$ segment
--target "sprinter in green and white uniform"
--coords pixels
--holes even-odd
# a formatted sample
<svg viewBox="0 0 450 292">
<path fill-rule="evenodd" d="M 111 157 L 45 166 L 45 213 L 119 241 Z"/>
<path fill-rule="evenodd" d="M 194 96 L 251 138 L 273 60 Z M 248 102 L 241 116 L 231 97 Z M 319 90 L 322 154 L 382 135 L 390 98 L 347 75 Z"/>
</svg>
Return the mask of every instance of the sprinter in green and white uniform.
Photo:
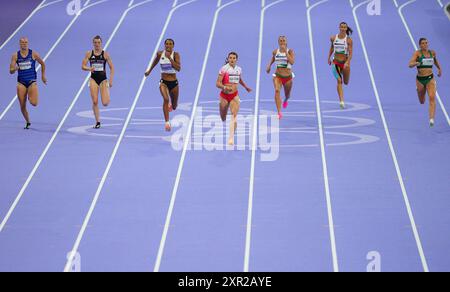
<svg viewBox="0 0 450 292">
<path fill-rule="evenodd" d="M 348 85 L 350 80 L 350 66 L 353 55 L 353 41 L 351 37 L 353 30 L 349 27 L 347 23 L 343 22 L 339 26 L 339 34 L 335 35 L 330 38 L 331 42 L 331 45 L 328 56 L 328 64 L 331 66 L 333 75 L 337 81 L 337 91 L 339 96 L 340 104 L 340 108 L 345 109 L 344 95 L 343 88 L 343 84 Z M 333 61 L 331 58 L 333 55 Z"/>
<path fill-rule="evenodd" d="M 420 50 L 416 51 L 411 59 L 409 63 L 409 67 L 412 68 L 417 67 L 418 73 L 416 80 L 417 90 L 420 103 L 424 105 L 426 99 L 427 92 L 430 100 L 429 113 L 430 122 L 430 126 L 433 127 L 435 123 L 436 101 L 436 90 L 437 86 L 435 78 L 433 72 L 433 67 L 436 66 L 438 70 L 438 76 L 441 77 L 442 75 L 442 70 L 440 64 L 437 59 L 436 52 L 429 49 L 429 43 L 427 39 L 421 38 L 419 42 Z"/>
</svg>

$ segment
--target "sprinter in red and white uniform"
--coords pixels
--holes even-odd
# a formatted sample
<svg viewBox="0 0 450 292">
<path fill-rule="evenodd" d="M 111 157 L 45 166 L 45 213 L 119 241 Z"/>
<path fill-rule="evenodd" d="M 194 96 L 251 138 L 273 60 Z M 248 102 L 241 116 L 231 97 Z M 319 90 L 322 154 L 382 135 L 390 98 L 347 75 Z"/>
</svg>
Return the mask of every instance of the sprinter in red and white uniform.
<svg viewBox="0 0 450 292">
<path fill-rule="evenodd" d="M 234 145 L 234 137 L 237 126 L 237 117 L 240 107 L 240 99 L 238 91 L 238 84 L 242 85 L 246 90 L 246 91 L 251 93 L 252 89 L 248 87 L 242 78 L 242 69 L 237 66 L 238 54 L 232 51 L 228 56 L 225 65 L 220 70 L 216 84 L 217 88 L 221 89 L 220 98 L 220 113 L 222 121 L 225 122 L 230 108 L 232 115 L 232 120 L 230 123 L 230 136 L 228 142 L 229 145 Z"/>
</svg>

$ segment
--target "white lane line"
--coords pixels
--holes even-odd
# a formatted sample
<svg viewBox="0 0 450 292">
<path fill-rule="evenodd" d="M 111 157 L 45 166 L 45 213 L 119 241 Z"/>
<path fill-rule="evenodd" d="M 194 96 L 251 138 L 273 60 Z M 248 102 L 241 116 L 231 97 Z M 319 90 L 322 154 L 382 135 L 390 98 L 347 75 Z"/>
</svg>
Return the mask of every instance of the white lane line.
<svg viewBox="0 0 450 292">
<path fill-rule="evenodd" d="M 43 0 L 31 13 L 21 24 L 10 36 L 0 47 L 0 50 L 2 50 L 11 39 L 16 35 L 31 18 L 41 9 L 44 4 L 46 0 Z"/>
<path fill-rule="evenodd" d="M 353 8 L 354 5 L 353 0 L 348 0 L 350 1 L 350 4 Z M 393 0 L 395 1 L 397 0 Z"/>
<path fill-rule="evenodd" d="M 414 49 L 417 50 L 419 49 L 413 37 L 409 26 L 403 14 L 403 9 L 409 5 L 415 2 L 416 2 L 416 0 L 412 0 L 407 2 L 398 8 L 398 13 L 401 19 L 409 37 L 412 45 L 413 45 Z M 444 115 L 449 126 L 450 126 L 450 118 L 448 113 L 437 90 L 436 91 L 436 97 Z"/>
<path fill-rule="evenodd" d="M 190 120 L 184 143 L 176 178 L 173 189 L 170 203 L 166 218 L 165 224 L 154 268 L 154 272 L 159 272 L 169 229 L 179 186 L 181 176 L 187 151 L 191 137 L 193 125 L 197 111 L 197 107 L 205 75 L 212 44 L 218 19 L 220 12 L 225 8 L 240 1 L 241 0 L 235 0 L 221 6 L 221 1 L 219 0 L 218 3 L 210 33 L 206 51 L 205 54 L 199 81 L 193 106 Z"/>
<path fill-rule="evenodd" d="M 144 75 L 129 112 L 122 129 L 113 151 L 103 175 L 88 212 L 85 218 L 82 226 L 72 250 L 64 270 L 66 272 L 70 271 L 72 266 L 72 262 L 76 255 L 85 232 L 91 217 L 94 211 L 107 177 L 109 173 L 125 134 L 140 97 L 147 79 Z M 147 68 L 148 70 L 157 54 L 159 47 L 162 42 L 174 13 L 179 9 L 198 0 L 191 0 L 173 7 L 170 11 L 166 19 L 166 21 L 156 45 Z"/>
<path fill-rule="evenodd" d="M 35 165 L 12 205 L 0 225 L 0 233 L 3 231 L 9 219 L 23 196 L 32 179 L 46 156 L 49 150 L 54 142 L 62 127 L 76 103 L 83 90 L 87 83 L 90 77 L 89 73 L 86 78 L 72 102 L 58 126 L 53 135 Z M 117 32 L 123 21 L 126 15 L 127 11 L 126 11 L 116 26 L 113 32 L 105 46 L 105 50 L 107 48 Z"/>
<path fill-rule="evenodd" d="M 329 1 L 327 0 L 323 0 L 318 2 L 312 6 L 308 8 L 307 12 L 307 16 L 309 36 L 312 64 L 315 91 L 318 121 L 319 132 L 321 153 L 322 161 L 324 182 L 326 197 L 328 218 L 329 224 L 329 228 L 331 247 L 333 266 L 334 272 L 339 272 L 338 258 L 337 253 L 334 225 L 332 206 L 330 191 L 328 172 L 327 162 L 325 148 L 325 143 L 323 125 L 322 118 L 321 103 L 320 99 L 315 56 L 315 51 L 314 46 L 311 16 L 311 12 L 315 7 Z"/>
<path fill-rule="evenodd" d="M 41 9 L 52 5 L 56 4 L 60 2 L 62 2 L 65 0 L 58 0 L 48 3 L 44 4 L 46 5 L 41 6 Z"/>
<path fill-rule="evenodd" d="M 77 20 L 80 17 L 81 13 L 78 13 L 73 19 L 51 48 L 43 59 L 45 62 L 65 36 L 67 33 Z M 17 100 L 17 95 L 15 95 L 10 102 L 6 108 L 1 114 L 0 117 L 0 121 L 1 121 Z M 97 2 L 83 8 L 80 12 L 82 12 L 90 8 L 108 1 L 110 0 L 102 0 Z M 36 69 L 36 71 L 39 71 L 41 67 L 39 64 Z"/>
<path fill-rule="evenodd" d="M 441 7 L 442 9 L 444 6 L 441 0 L 437 0 L 438 3 Z"/>
<path fill-rule="evenodd" d="M 249 195 L 247 219 L 244 265 L 244 272 L 249 272 L 250 258 L 251 246 L 252 224 L 254 189 L 254 183 L 255 169 L 258 134 L 258 118 L 259 110 L 260 88 L 261 76 L 262 58 L 263 50 L 264 28 L 264 22 L 265 12 L 272 7 L 284 1 L 284 0 L 275 1 L 266 6 L 265 0 L 262 0 L 261 3 L 259 37 L 258 59 L 255 98 L 255 103 L 253 124 L 251 165 L 250 174 Z"/>
<path fill-rule="evenodd" d="M 358 5 L 353 8 L 353 14 L 356 25 L 363 50 L 369 73 L 370 78 L 372 83 L 373 90 L 376 98 L 379 110 L 383 124 L 388 142 L 390 150 L 395 167 L 398 179 L 402 192 L 405 204 L 411 225 L 423 268 L 424 272 L 429 272 L 428 266 L 421 241 L 417 228 L 410 203 L 398 161 L 397 157 L 391 137 L 389 129 L 380 97 L 369 58 L 361 28 L 359 22 L 357 14 L 357 9 L 363 5 L 371 2 L 370 1 L 365 1 Z"/>
</svg>

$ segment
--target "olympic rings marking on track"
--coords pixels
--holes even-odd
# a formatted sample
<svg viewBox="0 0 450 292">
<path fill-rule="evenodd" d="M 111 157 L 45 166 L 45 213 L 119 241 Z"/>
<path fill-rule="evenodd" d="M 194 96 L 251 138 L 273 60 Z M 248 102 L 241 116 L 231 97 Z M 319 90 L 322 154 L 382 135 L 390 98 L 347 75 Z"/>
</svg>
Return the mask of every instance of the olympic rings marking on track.
<svg viewBox="0 0 450 292">
<path fill-rule="evenodd" d="M 347 124 L 327 125 L 324 126 L 328 142 L 325 146 L 344 146 L 374 143 L 381 139 L 376 136 L 366 134 L 342 132 L 330 131 L 330 130 L 367 127 L 377 123 L 373 120 L 366 118 L 331 115 L 333 113 L 345 113 L 362 111 L 371 109 L 370 105 L 359 103 L 354 103 L 348 102 L 348 109 L 327 109 L 323 110 L 323 118 L 327 119 L 351 122 Z M 277 129 L 272 129 L 272 134 L 275 133 L 287 135 L 311 134 L 313 135 L 318 133 L 317 127 L 314 123 L 314 126 L 284 126 Z M 104 115 L 109 113 L 129 111 L 129 108 L 109 108 L 101 110 L 102 115 L 102 120 L 114 122 L 110 123 L 102 124 L 103 128 L 114 129 L 122 126 L 123 118 Z M 118 137 L 117 133 L 103 133 L 97 130 L 93 130 L 91 125 L 84 125 L 86 126 L 73 127 L 67 130 L 68 132 L 79 135 L 87 135 L 97 137 Z M 141 126 L 156 126 L 160 129 L 164 124 L 163 120 L 159 117 L 153 119 L 133 118 L 130 125 Z M 316 118 L 316 111 L 287 111 L 284 115 L 285 117 L 284 124 L 293 122 L 286 117 Z M 202 114 L 209 115 L 217 115 L 218 109 L 218 101 L 206 101 L 200 103 Z M 160 140 L 170 143 L 172 135 L 135 135 L 129 134 L 124 137 L 134 139 L 147 139 Z M 286 142 L 280 144 L 280 148 L 294 148 L 319 147 L 319 143 L 303 144 L 285 144 L 291 138 L 285 137 L 279 140 Z M 178 106 L 177 112 L 184 112 L 189 113 L 192 108 L 192 104 L 188 103 L 183 103 Z M 90 119 L 94 118 L 92 111 L 88 110 L 75 114 L 81 118 Z M 238 129 L 237 133 L 237 137 L 250 137 L 250 129 L 246 127 L 245 129 Z M 314 100 L 292 100 L 290 103 L 290 109 L 301 103 L 314 103 Z M 135 109 L 138 111 L 154 111 L 160 113 L 161 107 L 139 107 Z M 253 108 L 241 107 L 240 115 L 252 115 Z M 260 115 L 264 115 L 271 116 L 276 114 L 275 111 L 261 109 Z M 347 137 L 355 139 L 347 141 L 332 141 L 334 137 Z M 205 128 L 201 119 L 195 125 L 200 126 L 211 135 L 211 128 Z M 192 138 L 194 139 L 204 135 L 203 131 L 199 133 L 192 132 Z M 335 105 L 337 107 L 338 103 L 334 101 L 322 101 L 323 104 Z M 269 103 L 273 106 L 273 99 L 262 99 L 261 103 Z M 253 100 L 241 100 L 241 106 L 246 103 L 253 102 Z M 208 145 L 202 144 L 202 146 L 208 147 L 213 145 Z M 193 140 L 191 145 L 196 145 Z M 223 134 L 223 132 L 217 132 L 217 134 Z"/>
</svg>

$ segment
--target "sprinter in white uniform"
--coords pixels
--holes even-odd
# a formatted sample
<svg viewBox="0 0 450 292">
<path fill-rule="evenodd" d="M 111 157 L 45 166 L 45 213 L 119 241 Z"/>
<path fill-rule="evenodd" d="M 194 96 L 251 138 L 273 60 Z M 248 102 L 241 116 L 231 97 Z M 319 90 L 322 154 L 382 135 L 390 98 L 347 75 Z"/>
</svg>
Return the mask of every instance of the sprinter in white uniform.
<svg viewBox="0 0 450 292">
<path fill-rule="evenodd" d="M 153 69 L 159 64 L 161 69 L 160 92 L 163 98 L 163 110 L 165 121 L 165 131 L 171 131 L 170 117 L 169 113 L 176 109 L 178 105 L 179 89 L 179 84 L 177 78 L 177 74 L 181 69 L 180 54 L 174 51 L 175 42 L 171 39 L 167 39 L 165 42 L 165 50 L 158 52 L 156 57 L 152 64 L 150 69 L 145 74 L 146 78 L 150 75 Z"/>
<path fill-rule="evenodd" d="M 345 105 L 343 89 L 343 84 L 348 85 L 350 78 L 350 64 L 352 59 L 353 53 L 353 42 L 350 36 L 353 31 L 344 21 L 340 25 L 340 33 L 336 35 L 331 37 L 331 45 L 328 58 L 328 62 L 332 69 L 333 74 L 337 80 L 337 89 L 339 97 L 340 103 L 340 107 L 345 110 Z M 330 59 L 334 55 L 333 61 Z"/>
<path fill-rule="evenodd" d="M 292 67 L 295 62 L 295 54 L 293 50 L 287 47 L 287 38 L 284 36 L 280 36 L 278 40 L 279 48 L 273 51 L 272 57 L 270 62 L 265 71 L 269 74 L 271 71 L 271 66 L 275 63 L 277 68 L 275 74 L 273 75 L 273 79 L 275 90 L 275 100 L 279 119 L 283 118 L 282 117 L 281 107 L 282 107 L 281 93 L 281 89 L 283 86 L 285 94 L 285 98 L 283 104 L 283 108 L 288 108 L 288 102 L 292 90 L 293 82 L 294 75 L 292 71 Z"/>
</svg>

